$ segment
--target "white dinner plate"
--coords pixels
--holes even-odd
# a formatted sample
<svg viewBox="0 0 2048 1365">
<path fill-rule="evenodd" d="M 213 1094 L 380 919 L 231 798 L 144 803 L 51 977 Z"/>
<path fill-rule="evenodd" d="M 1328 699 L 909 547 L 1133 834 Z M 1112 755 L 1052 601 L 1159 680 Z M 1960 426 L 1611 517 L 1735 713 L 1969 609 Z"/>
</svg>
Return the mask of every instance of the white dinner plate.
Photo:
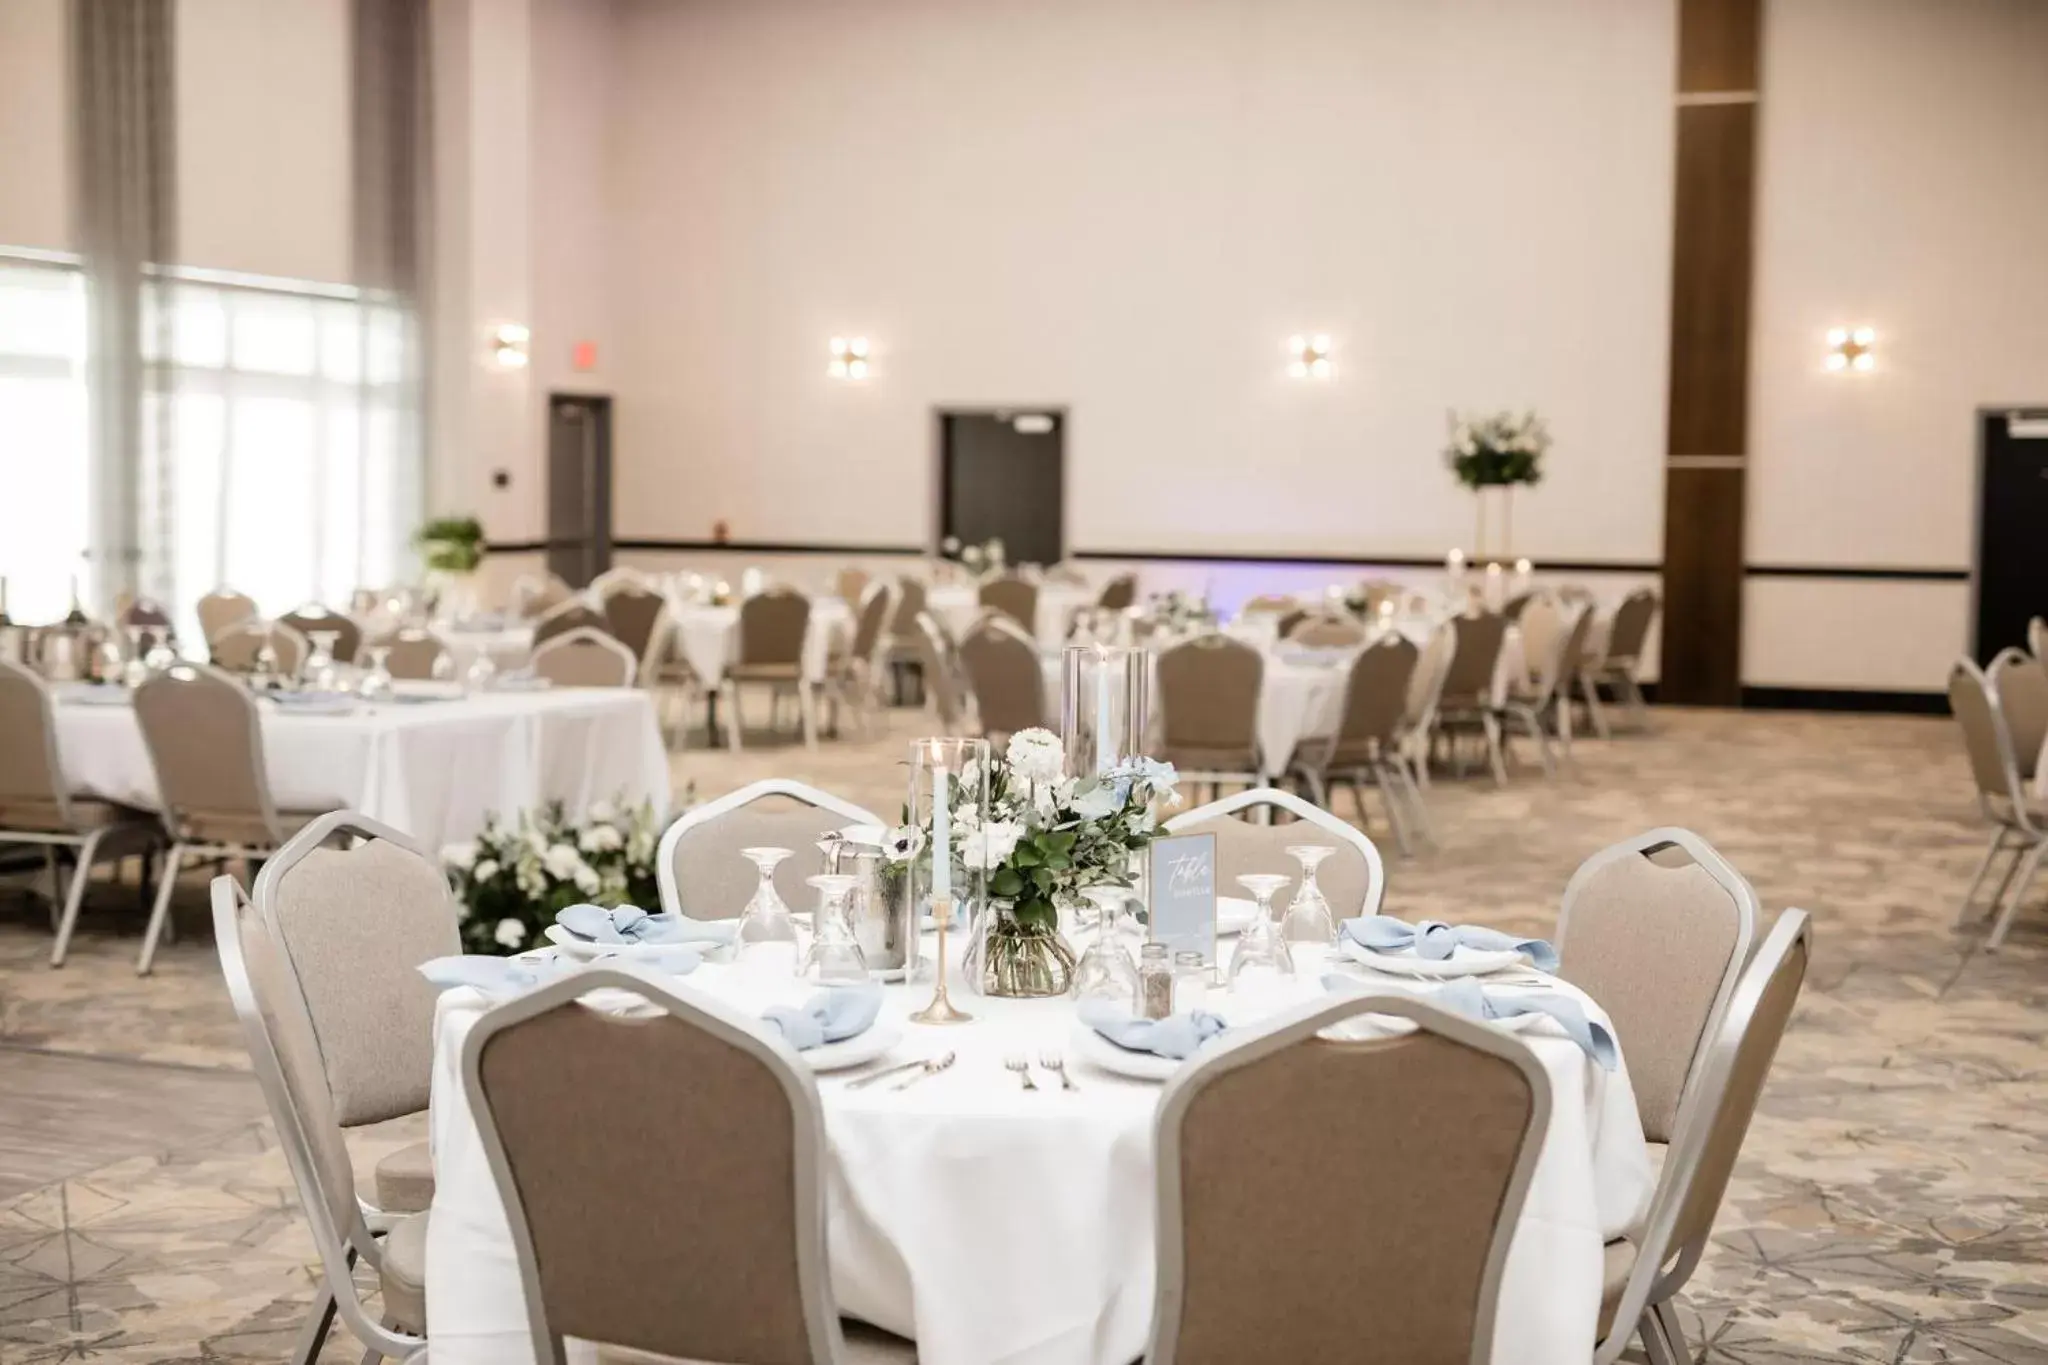
<svg viewBox="0 0 2048 1365">
<path fill-rule="evenodd" d="M 394 700 L 405 702 L 460 700 L 465 696 L 464 686 L 461 682 L 441 680 L 403 679 L 393 681 L 391 695 Z"/>
<path fill-rule="evenodd" d="M 1394 953 L 1374 952 L 1345 937 L 1339 948 L 1347 960 L 1376 972 L 1428 979 L 1446 979 L 1489 974 L 1510 969 L 1523 964 L 1523 954 L 1512 950 L 1475 950 L 1459 944 L 1448 959 L 1420 959 L 1410 949 Z"/>
<path fill-rule="evenodd" d="M 505 673 L 497 675 L 491 684 L 491 690 L 507 692 L 526 692 L 548 690 L 552 685 L 551 680 L 542 676 Z"/>
<path fill-rule="evenodd" d="M 811 1070 L 821 1073 L 839 1071 L 865 1064 L 884 1056 L 901 1041 L 903 1034 L 901 1027 L 894 1023 L 878 1021 L 862 1033 L 840 1042 L 823 1044 L 797 1054 Z"/>
<path fill-rule="evenodd" d="M 1086 1025 L 1076 1021 L 1071 1030 L 1070 1047 L 1077 1058 L 1102 1070 L 1130 1078 L 1161 1083 L 1171 1078 L 1182 1065 L 1184 1061 L 1118 1047 Z"/>
<path fill-rule="evenodd" d="M 714 938 L 655 944 L 628 943 L 624 944 L 597 943 L 579 938 L 557 923 L 545 926 L 543 935 L 558 947 L 564 956 L 587 961 L 606 956 L 614 956 L 624 959 L 655 957 L 679 947 L 692 947 L 704 952 L 714 951 L 729 944 L 733 930 L 724 926 L 723 922 L 710 922 L 719 925 Z"/>
<path fill-rule="evenodd" d="M 1415 1027 L 1413 1021 L 1399 1016 L 1368 1014 L 1353 1017 L 1322 1031 L 1321 1036 L 1340 1038 L 1373 1038 L 1398 1036 L 1413 1031 Z M 1537 1013 L 1529 1013 L 1504 1019 L 1483 1021 L 1489 1026 L 1504 1032 L 1517 1034 L 1526 1032 L 1550 1016 Z M 1426 995 L 1417 996 L 1426 1000 Z"/>
<path fill-rule="evenodd" d="M 1219 896 L 1217 900 L 1217 932 L 1219 937 L 1239 934 L 1253 923 L 1257 915 L 1256 902 L 1243 898 Z"/>
<path fill-rule="evenodd" d="M 53 690 L 59 703 L 94 706 L 126 706 L 132 704 L 132 694 L 126 687 L 78 683 L 59 683 Z"/>
<path fill-rule="evenodd" d="M 329 716 L 352 714 L 357 708 L 357 700 L 349 695 L 337 693 L 300 693 L 294 694 L 271 695 L 268 699 L 280 714 Z"/>
</svg>

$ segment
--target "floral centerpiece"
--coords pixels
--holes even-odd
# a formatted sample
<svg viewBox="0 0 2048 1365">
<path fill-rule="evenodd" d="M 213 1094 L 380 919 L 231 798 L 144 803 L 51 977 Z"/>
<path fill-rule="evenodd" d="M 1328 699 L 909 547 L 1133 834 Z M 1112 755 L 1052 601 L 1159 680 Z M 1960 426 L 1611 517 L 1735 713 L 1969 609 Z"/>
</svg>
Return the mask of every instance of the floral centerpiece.
<svg viewBox="0 0 2048 1365">
<path fill-rule="evenodd" d="M 977 926 L 969 971 L 979 970 L 982 991 L 993 996 L 1041 996 L 1063 994 L 1076 960 L 1059 931 L 1059 908 L 1077 904 L 1088 887 L 1131 885 L 1132 857 L 1156 836 L 1156 806 L 1177 804 L 1176 773 L 1171 764 L 1136 758 L 1102 775 L 1067 776 L 1063 744 L 1051 731 L 1034 727 L 1017 732 L 988 764 L 986 809 L 970 803 L 951 806 L 953 855 L 958 867 L 984 870 L 988 903 Z M 929 818 L 922 827 L 892 831 L 887 854 L 899 866 L 930 853 Z M 981 774 L 963 774 L 962 786 L 979 790 Z"/>
<path fill-rule="evenodd" d="M 1005 565 L 1005 547 L 1001 538 L 991 538 L 981 543 L 963 543 L 958 537 L 948 536 L 941 541 L 941 551 L 944 557 L 957 562 L 971 574 L 978 576 L 984 572 L 1000 573 Z"/>
<path fill-rule="evenodd" d="M 655 867 L 657 829 L 651 804 L 593 803 L 581 824 L 571 822 L 557 801 L 536 813 L 523 813 L 510 820 L 491 819 L 475 840 L 449 846 L 442 854 L 459 903 L 463 946 L 469 952 L 505 955 L 534 946 L 560 910 L 574 904 L 654 906 L 659 898 Z"/>
<path fill-rule="evenodd" d="M 1175 589 L 1151 594 L 1147 598 L 1144 616 L 1157 627 L 1172 635 L 1191 633 L 1214 624 L 1215 615 L 1205 595 Z"/>
<path fill-rule="evenodd" d="M 1533 411 L 1519 415 L 1506 411 L 1473 417 L 1450 414 L 1450 438 L 1444 458 L 1459 482 L 1479 495 L 1476 553 L 1488 554 L 1484 489 L 1503 489 L 1502 553 L 1512 552 L 1512 489 L 1518 485 L 1534 485 L 1541 481 L 1543 459 L 1552 441 L 1546 425 Z"/>
</svg>

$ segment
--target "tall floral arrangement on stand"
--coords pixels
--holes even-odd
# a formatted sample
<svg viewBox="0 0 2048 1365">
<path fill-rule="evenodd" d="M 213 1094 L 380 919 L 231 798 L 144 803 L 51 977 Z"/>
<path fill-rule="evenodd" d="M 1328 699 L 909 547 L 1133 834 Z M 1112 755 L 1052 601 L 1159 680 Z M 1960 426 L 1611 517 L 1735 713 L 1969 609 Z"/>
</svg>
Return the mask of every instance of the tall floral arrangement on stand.
<svg viewBox="0 0 2048 1365">
<path fill-rule="evenodd" d="M 1500 554 L 1512 554 L 1512 489 L 1518 485 L 1534 485 L 1541 481 L 1543 460 L 1552 442 L 1545 422 L 1532 411 L 1520 414 L 1504 411 L 1487 415 L 1465 416 L 1452 412 L 1449 418 L 1450 438 L 1444 454 L 1447 463 L 1461 484 L 1473 490 L 1478 500 L 1475 554 L 1483 556 L 1493 552 L 1487 536 L 1486 489 L 1502 489 L 1503 519 Z"/>
<path fill-rule="evenodd" d="M 654 859 L 658 834 L 651 804 L 593 803 L 580 823 L 570 821 L 558 801 L 537 812 L 526 812 L 509 819 L 492 818 L 475 840 L 449 846 L 442 855 L 460 906 L 462 940 L 466 952 L 509 955 L 536 945 L 559 911 L 573 904 L 654 906 L 659 898 Z"/>
</svg>

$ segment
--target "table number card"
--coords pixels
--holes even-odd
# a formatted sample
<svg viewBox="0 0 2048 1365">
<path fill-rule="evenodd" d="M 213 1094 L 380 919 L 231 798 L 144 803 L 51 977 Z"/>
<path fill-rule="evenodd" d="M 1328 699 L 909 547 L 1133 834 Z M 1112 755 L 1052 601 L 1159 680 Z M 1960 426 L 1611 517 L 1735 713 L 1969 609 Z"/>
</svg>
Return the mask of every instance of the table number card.
<svg viewBox="0 0 2048 1365">
<path fill-rule="evenodd" d="M 1216 839 L 1213 833 L 1156 838 L 1149 846 L 1146 884 L 1151 941 L 1167 944 L 1172 953 L 1198 951 L 1211 969 L 1217 965 Z"/>
</svg>

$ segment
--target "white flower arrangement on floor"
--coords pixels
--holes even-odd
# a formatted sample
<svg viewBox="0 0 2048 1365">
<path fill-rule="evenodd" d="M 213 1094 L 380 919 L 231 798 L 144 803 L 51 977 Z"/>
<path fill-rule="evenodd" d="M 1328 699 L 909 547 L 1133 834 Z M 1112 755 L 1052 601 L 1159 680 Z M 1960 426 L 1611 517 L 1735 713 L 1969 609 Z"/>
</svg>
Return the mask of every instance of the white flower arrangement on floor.
<svg viewBox="0 0 2048 1365">
<path fill-rule="evenodd" d="M 460 906 L 462 942 L 466 952 L 507 955 L 535 946 L 560 910 L 574 904 L 654 906 L 659 898 L 654 861 L 658 837 L 652 804 L 594 803 L 580 823 L 569 821 L 560 802 L 505 820 L 492 817 L 475 840 L 448 846 L 442 855 Z"/>
</svg>

